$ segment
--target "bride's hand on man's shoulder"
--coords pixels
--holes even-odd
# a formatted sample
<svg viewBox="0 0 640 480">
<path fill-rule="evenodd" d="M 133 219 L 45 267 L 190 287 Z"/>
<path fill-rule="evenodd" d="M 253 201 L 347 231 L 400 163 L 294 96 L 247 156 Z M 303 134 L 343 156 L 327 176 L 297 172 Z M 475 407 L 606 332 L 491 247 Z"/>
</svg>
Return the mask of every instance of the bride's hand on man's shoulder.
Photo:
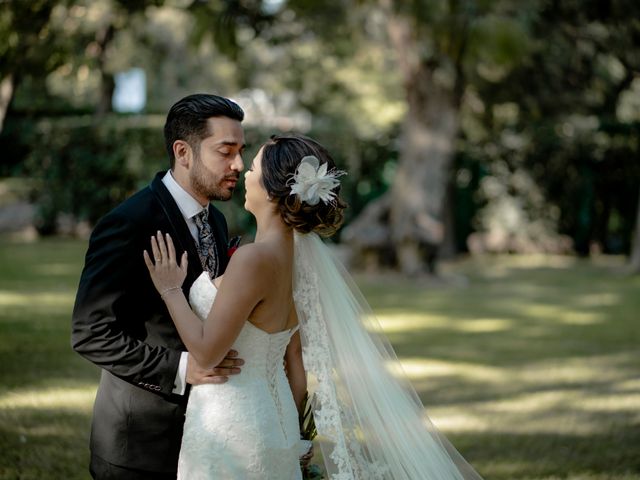
<svg viewBox="0 0 640 480">
<path fill-rule="evenodd" d="M 148 269 L 153 283 L 157 290 L 163 298 L 173 292 L 179 291 L 186 277 L 188 264 L 187 255 L 186 250 L 182 255 L 178 262 L 174 245 L 171 236 L 158 231 L 157 234 L 151 237 L 151 248 L 153 261 L 147 250 L 144 250 L 143 255 L 145 263 Z"/>
</svg>

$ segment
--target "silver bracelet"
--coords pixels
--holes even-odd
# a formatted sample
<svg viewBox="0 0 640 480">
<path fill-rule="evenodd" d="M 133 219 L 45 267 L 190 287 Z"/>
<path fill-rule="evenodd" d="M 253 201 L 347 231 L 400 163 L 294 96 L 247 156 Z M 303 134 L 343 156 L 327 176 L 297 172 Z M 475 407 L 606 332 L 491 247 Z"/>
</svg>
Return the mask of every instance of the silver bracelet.
<svg viewBox="0 0 640 480">
<path fill-rule="evenodd" d="M 179 286 L 174 286 L 176 287 L 171 287 L 165 290 L 160 293 L 161 298 L 165 299 L 164 298 L 164 296 L 168 293 L 175 290 L 181 290 L 181 287 Z"/>
</svg>

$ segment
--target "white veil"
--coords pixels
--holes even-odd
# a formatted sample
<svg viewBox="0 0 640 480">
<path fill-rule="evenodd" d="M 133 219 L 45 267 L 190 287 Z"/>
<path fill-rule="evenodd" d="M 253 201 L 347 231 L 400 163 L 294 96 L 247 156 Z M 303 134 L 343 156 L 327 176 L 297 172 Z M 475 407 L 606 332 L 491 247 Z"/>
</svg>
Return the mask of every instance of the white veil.
<svg viewBox="0 0 640 480">
<path fill-rule="evenodd" d="M 299 318 L 305 370 L 316 379 L 312 407 L 318 434 L 325 439 L 321 446 L 327 472 L 331 480 L 350 480 L 481 479 L 478 475 L 430 422 L 415 391 L 405 378 L 391 372 L 401 372 L 397 358 L 368 305 L 348 273 L 317 235 L 295 233 L 294 296 Z"/>
</svg>

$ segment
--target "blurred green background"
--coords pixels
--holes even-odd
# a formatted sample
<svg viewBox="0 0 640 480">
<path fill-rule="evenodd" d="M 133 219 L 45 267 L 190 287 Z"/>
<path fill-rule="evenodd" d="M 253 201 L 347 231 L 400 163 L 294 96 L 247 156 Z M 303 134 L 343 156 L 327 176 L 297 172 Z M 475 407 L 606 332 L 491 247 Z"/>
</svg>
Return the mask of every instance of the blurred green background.
<svg viewBox="0 0 640 480">
<path fill-rule="evenodd" d="M 268 135 L 293 129 L 321 140 L 349 175 L 343 178 L 343 193 L 351 208 L 334 245 L 358 277 L 434 419 L 486 478 L 640 478 L 640 378 L 638 274 L 640 270 L 640 4 L 632 0 L 421 0 L 0 0 L 0 369 L 4 393 L 0 395 L 0 478 L 85 478 L 88 421 L 97 379 L 96 369 L 71 352 L 68 343 L 70 312 L 89 233 L 96 220 L 168 167 L 161 129 L 172 103 L 192 92 L 214 92 L 235 99 L 246 111 L 247 163 Z M 233 233 L 251 237 L 255 225 L 237 197 L 222 206 Z"/>
</svg>

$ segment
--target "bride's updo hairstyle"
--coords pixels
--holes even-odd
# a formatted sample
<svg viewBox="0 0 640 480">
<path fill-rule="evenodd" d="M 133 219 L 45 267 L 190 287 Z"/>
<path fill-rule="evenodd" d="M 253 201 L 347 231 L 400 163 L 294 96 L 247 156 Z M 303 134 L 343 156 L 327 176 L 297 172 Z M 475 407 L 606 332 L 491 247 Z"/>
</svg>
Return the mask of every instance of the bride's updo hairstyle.
<svg viewBox="0 0 640 480">
<path fill-rule="evenodd" d="M 276 204 L 280 214 L 286 224 L 301 233 L 313 232 L 326 237 L 333 235 L 343 222 L 343 211 L 347 205 L 339 196 L 340 190 L 339 184 L 330 191 L 336 195 L 332 200 L 325 203 L 321 198 L 315 206 L 301 200 L 299 194 L 292 194 L 293 177 L 304 157 L 313 156 L 319 160 L 320 165 L 327 163 L 327 171 L 331 172 L 336 168 L 335 163 L 328 151 L 316 141 L 303 135 L 291 134 L 273 135 L 263 146 L 261 171 L 263 187 Z"/>
</svg>

